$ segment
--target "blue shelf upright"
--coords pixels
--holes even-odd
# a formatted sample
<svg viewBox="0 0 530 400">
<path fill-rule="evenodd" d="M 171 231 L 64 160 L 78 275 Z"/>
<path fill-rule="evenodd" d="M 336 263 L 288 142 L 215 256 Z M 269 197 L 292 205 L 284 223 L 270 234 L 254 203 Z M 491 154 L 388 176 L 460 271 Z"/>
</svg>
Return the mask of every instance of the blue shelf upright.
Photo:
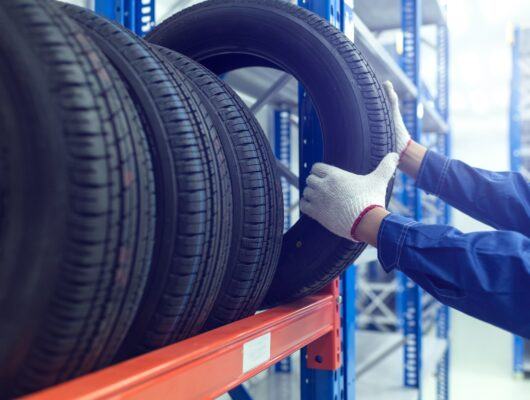
<svg viewBox="0 0 530 400">
<path fill-rule="evenodd" d="M 350 267 L 341 278 L 341 291 L 343 300 L 341 310 L 342 340 L 342 365 L 337 371 L 326 371 L 307 368 L 306 363 L 306 349 L 301 350 L 301 399 L 305 400 L 338 399 L 354 400 L 355 394 L 355 267 Z M 305 181 L 313 164 L 321 160 L 322 156 L 322 136 L 316 112 L 304 88 L 300 85 L 299 90 L 299 189 L 301 194 L 305 185 Z M 298 5 L 312 11 L 331 22 L 335 26 L 344 31 L 350 40 L 354 40 L 353 19 L 354 0 L 298 0 Z"/>
<path fill-rule="evenodd" d="M 151 30 L 155 23 L 155 0 L 95 0 L 95 12 L 123 25 L 138 35 L 143 36 L 147 34 Z"/>
<path fill-rule="evenodd" d="M 291 110 L 289 106 L 285 105 L 278 105 L 274 111 L 274 152 L 277 160 L 290 169 L 291 167 Z M 281 177 L 281 184 L 283 196 L 284 214 L 284 226 L 283 231 L 286 232 L 291 226 L 291 208 L 292 204 L 291 193 L 291 186 L 285 177 Z M 276 373 L 292 373 L 292 362 L 291 355 L 276 363 L 274 369 Z"/>
<path fill-rule="evenodd" d="M 446 25 L 441 25 L 437 27 L 437 97 L 436 106 L 438 111 L 448 126 L 450 126 L 449 113 L 449 33 Z M 441 306 L 437 312 L 436 323 L 436 336 L 447 341 L 446 351 L 437 366 L 437 390 L 436 394 L 437 400 L 447 400 L 449 397 L 449 372 L 450 350 L 449 332 L 450 322 L 450 309 L 446 306 Z M 449 156 L 451 151 L 451 134 L 450 130 L 444 134 L 436 136 L 437 140 L 437 151 Z M 440 204 L 440 208 L 444 211 L 437 219 L 439 224 L 449 224 L 451 217 L 450 207 L 446 204 Z"/>
<path fill-rule="evenodd" d="M 422 319 L 421 288 L 402 274 L 400 274 L 403 290 L 402 299 L 403 303 L 402 314 L 405 339 L 404 350 L 404 386 L 420 389 L 421 378 L 422 330 Z M 402 70 L 418 89 L 421 85 L 420 74 L 420 32 L 422 21 L 421 0 L 402 0 L 402 14 L 403 52 L 401 60 Z M 420 92 L 417 97 L 403 98 L 402 113 L 405 125 L 415 141 L 421 142 L 422 122 L 420 116 L 422 107 Z M 414 219 L 419 221 L 422 217 L 421 196 L 419 191 L 413 184 L 412 180 L 403 175 L 405 204 L 412 206 Z"/>
<path fill-rule="evenodd" d="M 517 27 L 514 31 L 512 45 L 512 69 L 509 136 L 510 166 L 511 170 L 521 172 L 530 180 L 530 93 L 530 75 L 527 71 L 530 64 L 530 29 L 524 29 Z M 530 355 L 530 342 L 518 336 L 514 336 L 513 351 L 513 369 L 515 376 L 524 377 L 530 374 L 528 363 Z"/>
</svg>

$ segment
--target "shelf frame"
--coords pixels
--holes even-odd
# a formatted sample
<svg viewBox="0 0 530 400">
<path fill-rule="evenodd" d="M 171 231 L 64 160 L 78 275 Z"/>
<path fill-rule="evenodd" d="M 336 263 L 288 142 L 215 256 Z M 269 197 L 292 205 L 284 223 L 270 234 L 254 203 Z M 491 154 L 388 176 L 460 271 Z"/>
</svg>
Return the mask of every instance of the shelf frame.
<svg viewBox="0 0 530 400">
<path fill-rule="evenodd" d="M 155 0 L 95 0 L 95 12 L 123 25 L 140 36 L 145 36 L 153 27 L 155 23 Z"/>
<path fill-rule="evenodd" d="M 319 294 L 307 297 L 292 303 L 274 308 L 244 319 L 132 359 L 45 390 L 26 397 L 29 400 L 79 399 L 90 400 L 113 398 L 130 399 L 161 398 L 182 398 L 193 399 L 214 398 L 235 388 L 243 382 L 303 347 L 308 345 L 308 364 L 310 368 L 320 370 L 335 370 L 340 367 L 340 342 L 338 338 L 340 327 L 338 281 L 335 281 Z M 253 351 L 255 357 L 264 357 L 263 361 L 247 371 L 243 361 L 252 355 Z M 261 339 L 265 344 L 262 350 L 264 354 L 247 349 Z"/>
<path fill-rule="evenodd" d="M 509 139 L 510 167 L 512 171 L 517 171 L 530 176 L 530 131 L 528 127 L 530 123 L 530 97 L 528 93 L 530 86 L 530 75 L 528 71 L 530 63 L 530 29 L 524 29 L 518 26 L 514 30 L 512 38 L 512 74 L 511 83 Z M 516 377 L 524 377 L 530 373 L 530 368 L 528 364 L 528 360 L 525 360 L 525 353 L 530 345 L 530 341 L 526 340 L 516 334 L 513 338 L 513 371 Z"/>
</svg>

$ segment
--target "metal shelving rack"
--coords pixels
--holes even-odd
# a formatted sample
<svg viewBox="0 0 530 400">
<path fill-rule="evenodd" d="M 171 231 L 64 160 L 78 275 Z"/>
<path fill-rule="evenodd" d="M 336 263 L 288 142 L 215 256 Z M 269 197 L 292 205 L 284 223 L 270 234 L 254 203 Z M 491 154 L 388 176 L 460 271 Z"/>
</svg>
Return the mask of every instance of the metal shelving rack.
<svg viewBox="0 0 530 400">
<path fill-rule="evenodd" d="M 402 276 L 389 282 L 375 282 L 358 273 L 360 266 L 377 263 L 376 250 L 367 250 L 345 274 L 320 293 L 284 306 L 278 307 L 30 396 L 35 399 L 79 398 L 98 399 L 110 397 L 131 398 L 213 398 L 227 392 L 233 399 L 252 399 L 242 383 L 271 367 L 277 372 L 292 373 L 294 368 L 289 356 L 300 349 L 300 398 L 305 399 L 331 399 L 420 398 L 422 377 L 437 371 L 438 400 L 448 399 L 448 310 L 422 295 L 421 290 Z M 443 8 L 437 0 L 401 0 L 401 8 L 396 0 L 355 0 L 355 15 L 353 0 L 298 0 L 298 4 L 319 14 L 344 31 L 363 52 L 381 80 L 391 79 L 403 103 L 404 119 L 415 138 L 429 143 L 446 154 L 450 146 L 448 116 L 448 36 Z M 250 69 L 234 78 L 229 73 L 224 79 L 243 96 L 255 114 L 272 104 L 271 143 L 280 163 L 286 207 L 285 230 L 290 226 L 292 211 L 296 206 L 290 187 L 302 188 L 312 163 L 319 160 L 322 145 L 318 121 L 309 100 L 294 79 L 285 74 Z M 155 0 L 95 0 L 96 11 L 142 35 L 154 25 Z M 439 222 L 448 223 L 448 209 L 420 195 L 405 178 L 399 177 L 396 183 L 395 207 L 399 212 L 418 218 L 429 216 Z M 420 32 L 422 24 L 437 25 L 438 78 L 436 100 L 426 92 L 420 77 Z M 394 297 L 394 315 L 389 324 L 391 333 L 358 331 L 357 324 L 375 324 L 374 313 L 364 311 L 368 308 L 378 311 L 385 303 L 386 297 Z M 392 56 L 376 36 L 390 28 L 403 32 L 403 53 L 400 61 Z M 424 338 L 422 329 L 426 325 L 421 313 L 435 315 L 436 338 Z M 293 128 L 298 129 L 298 159 L 293 159 Z M 356 306 L 357 296 L 367 294 L 371 301 L 360 309 Z"/>
<path fill-rule="evenodd" d="M 376 71 L 381 80 L 391 79 L 402 101 L 401 108 L 405 124 L 414 139 L 441 153 L 450 154 L 450 136 L 448 106 L 449 102 L 448 89 L 449 84 L 448 65 L 448 31 L 445 19 L 445 7 L 437 0 L 401 0 L 401 6 L 397 1 L 377 0 L 357 0 L 355 25 L 356 33 L 356 42 Z M 360 398 L 381 398 L 392 395 L 391 386 L 395 388 L 399 378 L 394 371 L 403 363 L 402 381 L 406 389 L 393 395 L 401 398 L 421 398 L 423 378 L 436 373 L 437 399 L 448 399 L 449 338 L 449 310 L 438 303 L 400 273 L 396 273 L 393 280 L 381 274 L 378 264 L 374 263 L 368 268 L 360 269 L 358 279 L 358 291 L 359 299 L 358 318 L 362 326 L 369 329 L 358 333 L 359 342 L 377 349 L 359 363 L 358 392 Z M 421 194 L 411 180 L 399 174 L 396 179 L 391 210 L 428 223 L 449 223 L 449 209 L 435 198 Z M 421 32 L 424 25 L 436 26 L 436 42 L 429 45 L 436 50 L 437 63 L 436 92 L 434 97 L 427 91 L 420 72 L 424 39 Z M 377 38 L 392 30 L 400 40 L 395 55 Z M 388 392 L 373 395 L 375 388 L 389 386 Z M 432 326 L 436 327 L 434 335 L 424 335 Z"/>
<path fill-rule="evenodd" d="M 522 29 L 518 27 L 514 30 L 512 44 L 512 70 L 510 116 L 510 166 L 512 171 L 519 171 L 530 180 L 530 29 Z M 530 374 L 530 342 L 518 336 L 514 336 L 514 344 L 513 369 L 516 376 L 526 376 Z"/>
</svg>

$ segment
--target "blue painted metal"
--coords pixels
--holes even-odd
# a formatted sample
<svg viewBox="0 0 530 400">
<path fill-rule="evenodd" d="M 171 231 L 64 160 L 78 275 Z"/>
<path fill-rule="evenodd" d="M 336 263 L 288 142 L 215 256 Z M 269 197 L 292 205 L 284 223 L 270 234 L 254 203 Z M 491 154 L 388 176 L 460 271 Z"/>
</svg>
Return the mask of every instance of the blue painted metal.
<svg viewBox="0 0 530 400">
<path fill-rule="evenodd" d="M 228 393 L 231 399 L 234 400 L 252 400 L 252 396 L 251 396 L 243 385 L 240 385 L 235 388 L 229 391 Z"/>
<path fill-rule="evenodd" d="M 422 348 L 421 344 L 422 338 L 421 319 L 421 288 L 401 274 L 404 291 L 402 296 L 403 306 L 403 328 L 405 337 L 404 352 L 404 386 L 421 389 L 421 360 Z M 403 53 L 401 60 L 401 66 L 408 78 L 419 88 L 421 87 L 420 72 L 420 35 L 422 10 L 421 9 L 421 0 L 402 0 Z M 418 115 L 418 111 L 421 104 L 421 95 L 416 98 L 404 98 L 402 108 L 403 120 L 413 139 L 421 143 L 422 122 Z M 422 215 L 421 198 L 420 193 L 409 178 L 405 177 L 404 184 L 406 196 L 406 205 L 412 206 L 414 211 L 413 217 L 417 220 L 421 220 Z"/>
<path fill-rule="evenodd" d="M 436 400 L 448 400 L 449 396 L 449 377 L 450 347 L 448 335 L 449 329 L 449 309 L 447 306 L 443 306 L 438 310 L 437 321 L 437 332 L 436 330 L 437 337 L 442 338 L 447 340 L 447 348 L 442 358 L 438 364 L 436 373 L 437 377 L 436 388 Z"/>
<path fill-rule="evenodd" d="M 95 12 L 111 20 L 118 22 L 137 34 L 143 36 L 151 30 L 155 22 L 155 0 L 96 0 L 95 5 Z"/>
<path fill-rule="evenodd" d="M 514 336 L 513 341 L 513 351 L 514 349 L 513 358 L 513 369 L 514 373 L 518 376 L 524 374 L 524 339 L 519 336 Z"/>
<path fill-rule="evenodd" d="M 298 96 L 299 108 L 299 190 L 301 194 L 305 187 L 307 178 L 313 164 L 322 160 L 323 154 L 323 147 L 322 136 L 317 114 L 315 109 L 308 95 L 303 86 L 299 85 L 299 92 Z"/>
<path fill-rule="evenodd" d="M 520 156 L 521 140 L 521 109 L 520 105 L 521 89 L 520 51 L 521 29 L 518 27 L 514 30 L 512 48 L 512 72 L 511 87 L 510 110 L 510 117 L 509 136 L 510 144 L 509 148 L 510 154 L 510 167 L 512 171 L 519 171 L 521 164 Z M 513 345 L 513 370 L 516 375 L 520 375 L 524 373 L 524 340 L 518 336 L 514 336 Z"/>
<path fill-rule="evenodd" d="M 313 164 L 322 160 L 323 148 L 322 135 L 318 118 L 314 107 L 308 94 L 303 87 L 299 85 L 299 158 L 300 162 L 299 179 L 299 188 L 301 193 L 305 187 L 305 182 Z M 341 28 L 341 10 L 343 9 L 342 0 L 298 0 L 298 5 L 312 11 L 329 21 L 338 28 Z"/>
<path fill-rule="evenodd" d="M 510 106 L 510 166 L 512 171 L 517 171 L 520 169 L 521 127 L 520 102 L 521 75 L 520 64 L 520 42 L 521 32 L 520 28 L 515 28 L 513 39 L 512 68 L 511 93 Z"/>
<path fill-rule="evenodd" d="M 304 88 L 300 84 L 299 90 L 299 189 L 303 191 L 306 179 L 314 163 L 322 160 L 323 148 L 322 135 L 317 115 L 313 105 Z M 342 357 L 343 366 L 335 371 L 327 371 L 310 369 L 306 367 L 306 348 L 301 350 L 301 400 L 335 400 L 344 399 L 344 363 L 355 362 L 348 359 L 350 355 L 343 352 Z M 352 7 L 344 4 L 344 0 L 298 0 L 298 5 L 314 12 L 325 18 L 340 29 L 344 24 L 342 17 L 343 12 L 349 12 Z"/>
<path fill-rule="evenodd" d="M 274 150 L 276 158 L 286 166 L 290 168 L 291 166 L 291 113 L 290 108 L 282 106 L 274 111 Z M 290 228 L 291 224 L 290 212 L 291 204 L 291 194 L 290 192 L 291 186 L 283 176 L 281 182 L 284 206 L 284 232 Z"/>
<path fill-rule="evenodd" d="M 436 102 L 436 106 L 438 111 L 446 123 L 449 125 L 449 33 L 446 25 L 442 25 L 437 28 L 437 61 L 438 67 L 437 86 L 438 90 Z M 437 337 L 447 340 L 447 347 L 442 359 L 437 366 L 437 390 L 436 394 L 437 400 L 448 400 L 449 396 L 449 368 L 450 354 L 449 325 L 450 311 L 447 306 L 442 306 L 438 312 L 436 324 L 436 331 Z M 444 134 L 438 134 L 438 151 L 442 152 L 449 156 L 451 151 L 451 134 L 450 130 Z M 450 208 L 447 204 L 439 205 L 443 207 L 444 213 L 438 219 L 437 223 L 447 224 L 451 221 Z"/>
<path fill-rule="evenodd" d="M 343 398 L 346 400 L 355 400 L 355 357 L 356 353 L 355 348 L 356 312 L 356 278 L 357 268 L 352 266 L 344 272 L 342 279 L 342 331 L 343 365 L 341 367 L 344 381 L 343 388 Z"/>
<path fill-rule="evenodd" d="M 305 367 L 305 362 L 307 358 L 307 352 L 305 347 L 301 351 L 301 400 L 326 400 L 343 399 L 343 368 L 333 371 L 318 370 Z"/>
<path fill-rule="evenodd" d="M 276 158 L 290 169 L 291 165 L 291 109 L 285 106 L 279 106 L 274 112 L 274 150 Z M 291 206 L 291 186 L 283 176 L 281 182 L 283 195 L 284 213 L 284 232 L 290 228 L 291 224 L 290 210 Z M 290 373 L 292 370 L 292 358 L 289 356 L 275 364 L 274 371 L 278 373 Z"/>
</svg>

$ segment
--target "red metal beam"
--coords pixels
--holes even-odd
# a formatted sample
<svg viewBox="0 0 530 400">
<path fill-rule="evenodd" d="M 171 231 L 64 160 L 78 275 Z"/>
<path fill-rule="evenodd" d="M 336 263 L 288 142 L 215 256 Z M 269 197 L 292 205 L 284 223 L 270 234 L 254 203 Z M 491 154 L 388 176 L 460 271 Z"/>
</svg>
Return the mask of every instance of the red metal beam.
<svg viewBox="0 0 530 400">
<path fill-rule="evenodd" d="M 93 373 L 28 396 L 32 400 L 47 400 L 78 399 L 89 400 L 115 398 L 140 399 L 204 399 L 215 398 L 240 384 L 288 355 L 320 338 L 325 337 L 312 351 L 315 356 L 321 354 L 321 361 L 316 368 L 336 368 L 341 364 L 336 362 L 337 344 L 336 333 L 340 325 L 337 303 L 338 289 L 332 285 L 322 294 L 311 296 L 284 306 L 277 307 L 228 325 Z"/>
<path fill-rule="evenodd" d="M 325 335 L 311 343 L 307 347 L 307 367 L 312 369 L 329 370 L 337 370 L 341 365 L 341 337 L 339 305 L 339 280 L 336 279 L 323 290 L 327 293 L 331 293 L 336 300 L 334 306 L 334 329 Z"/>
</svg>

